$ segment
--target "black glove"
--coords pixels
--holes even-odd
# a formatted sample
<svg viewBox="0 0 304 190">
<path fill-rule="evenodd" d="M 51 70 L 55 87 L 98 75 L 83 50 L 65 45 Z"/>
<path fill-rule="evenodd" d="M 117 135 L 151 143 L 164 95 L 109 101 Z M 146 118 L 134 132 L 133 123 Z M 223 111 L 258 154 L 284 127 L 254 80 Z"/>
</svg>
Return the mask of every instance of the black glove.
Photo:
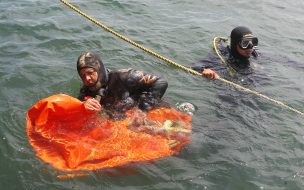
<svg viewBox="0 0 304 190">
<path fill-rule="evenodd" d="M 153 97 L 151 93 L 145 93 L 141 95 L 139 99 L 139 100 L 138 104 L 139 103 L 138 107 L 143 110 L 146 111 L 147 111 L 151 110 L 154 106 L 157 100 Z"/>
<path fill-rule="evenodd" d="M 101 99 L 106 96 L 106 89 L 102 88 L 100 90 L 99 88 L 99 92 L 98 90 L 96 97 L 94 98 L 100 102 Z"/>
</svg>

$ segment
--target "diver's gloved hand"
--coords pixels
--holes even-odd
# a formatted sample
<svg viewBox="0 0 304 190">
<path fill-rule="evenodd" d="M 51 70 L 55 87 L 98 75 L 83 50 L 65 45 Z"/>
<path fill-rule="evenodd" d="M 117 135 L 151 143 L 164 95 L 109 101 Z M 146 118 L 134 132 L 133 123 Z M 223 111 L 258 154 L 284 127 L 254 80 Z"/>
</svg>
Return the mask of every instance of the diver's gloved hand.
<svg viewBox="0 0 304 190">
<path fill-rule="evenodd" d="M 139 103 L 138 106 L 141 110 L 148 111 L 152 109 L 153 109 L 154 106 L 157 100 L 151 95 L 153 94 L 147 93 L 143 94 L 142 94 L 139 99 Z"/>
</svg>

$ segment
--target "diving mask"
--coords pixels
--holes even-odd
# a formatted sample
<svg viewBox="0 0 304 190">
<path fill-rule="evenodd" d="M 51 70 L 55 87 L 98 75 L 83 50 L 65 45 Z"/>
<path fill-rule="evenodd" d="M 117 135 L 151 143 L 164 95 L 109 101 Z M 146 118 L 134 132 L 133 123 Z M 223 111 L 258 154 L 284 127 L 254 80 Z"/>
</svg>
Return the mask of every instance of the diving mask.
<svg viewBox="0 0 304 190">
<path fill-rule="evenodd" d="M 239 43 L 239 47 L 242 49 L 250 49 L 254 48 L 258 46 L 258 38 L 253 36 L 252 34 L 247 34 L 246 36 L 245 34 Z"/>
</svg>

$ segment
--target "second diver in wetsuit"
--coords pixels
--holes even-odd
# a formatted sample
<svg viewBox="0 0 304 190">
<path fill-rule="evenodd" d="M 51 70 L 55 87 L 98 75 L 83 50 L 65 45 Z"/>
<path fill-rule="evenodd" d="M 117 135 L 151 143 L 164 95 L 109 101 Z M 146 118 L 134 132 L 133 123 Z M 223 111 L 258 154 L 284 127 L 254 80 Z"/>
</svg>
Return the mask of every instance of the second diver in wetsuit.
<svg viewBox="0 0 304 190">
<path fill-rule="evenodd" d="M 258 38 L 253 35 L 252 31 L 248 27 L 240 26 L 235 28 L 231 31 L 230 40 L 230 45 L 225 45 L 228 40 L 223 38 L 218 38 L 216 46 L 218 49 L 220 54 L 224 59 L 227 66 L 230 71 L 229 73 L 249 74 L 252 73 L 251 59 L 258 59 L 258 54 L 256 50 L 258 43 Z M 214 79 L 218 78 L 218 74 L 212 69 L 210 69 L 214 67 L 211 65 L 195 66 L 191 68 L 197 71 L 202 72 L 203 76 L 209 78 Z"/>
</svg>

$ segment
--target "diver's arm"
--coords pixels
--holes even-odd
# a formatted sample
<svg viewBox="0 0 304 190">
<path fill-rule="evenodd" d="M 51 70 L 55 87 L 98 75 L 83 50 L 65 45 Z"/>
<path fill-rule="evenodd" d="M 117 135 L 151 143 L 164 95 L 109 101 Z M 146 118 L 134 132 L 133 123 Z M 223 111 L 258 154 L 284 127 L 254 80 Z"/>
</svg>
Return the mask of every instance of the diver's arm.
<svg viewBox="0 0 304 190">
<path fill-rule="evenodd" d="M 164 78 L 149 74 L 145 73 L 141 71 L 133 70 L 132 69 L 129 73 L 128 80 L 129 84 L 133 84 L 131 85 L 136 88 L 134 89 L 139 89 L 135 96 L 139 97 L 138 102 L 140 108 L 144 110 L 148 110 L 152 108 L 155 104 L 157 102 L 161 99 L 165 92 L 168 86 L 167 82 Z"/>
<path fill-rule="evenodd" d="M 86 88 L 82 87 L 80 90 L 80 92 L 78 98 L 79 100 L 83 101 L 83 103 L 85 110 L 92 112 L 97 112 L 101 111 L 101 109 L 100 100 L 98 100 L 89 96 L 88 95 L 87 90 L 86 92 Z"/>
<path fill-rule="evenodd" d="M 99 101 L 94 98 L 89 98 L 83 102 L 84 106 L 84 107 L 87 111 L 100 112 L 102 110 Z"/>
<path fill-rule="evenodd" d="M 192 66 L 191 69 L 199 72 L 203 72 L 205 68 L 204 66 Z"/>
<path fill-rule="evenodd" d="M 86 96 L 85 90 L 83 86 L 80 90 L 78 97 L 78 98 L 80 101 L 84 101 Z"/>
<path fill-rule="evenodd" d="M 151 85 L 147 91 L 143 91 L 140 96 L 139 101 L 139 107 L 144 110 L 149 110 L 153 108 L 157 102 L 159 102 L 164 94 L 168 86 L 168 85 L 167 81 L 163 78 L 160 77 L 152 84 Z"/>
<path fill-rule="evenodd" d="M 206 67 L 200 66 L 194 66 L 190 68 L 194 70 L 202 73 L 202 77 L 203 76 L 210 79 L 218 79 L 219 77 L 219 75 L 213 70 Z"/>
<path fill-rule="evenodd" d="M 207 78 L 212 79 L 219 79 L 219 75 L 214 71 L 211 69 L 205 69 L 202 71 L 202 75 Z"/>
<path fill-rule="evenodd" d="M 159 77 L 152 85 L 150 88 L 150 90 L 152 97 L 159 100 L 160 99 L 161 99 L 165 92 L 168 86 L 168 82 L 164 79 L 165 78 Z"/>
</svg>

